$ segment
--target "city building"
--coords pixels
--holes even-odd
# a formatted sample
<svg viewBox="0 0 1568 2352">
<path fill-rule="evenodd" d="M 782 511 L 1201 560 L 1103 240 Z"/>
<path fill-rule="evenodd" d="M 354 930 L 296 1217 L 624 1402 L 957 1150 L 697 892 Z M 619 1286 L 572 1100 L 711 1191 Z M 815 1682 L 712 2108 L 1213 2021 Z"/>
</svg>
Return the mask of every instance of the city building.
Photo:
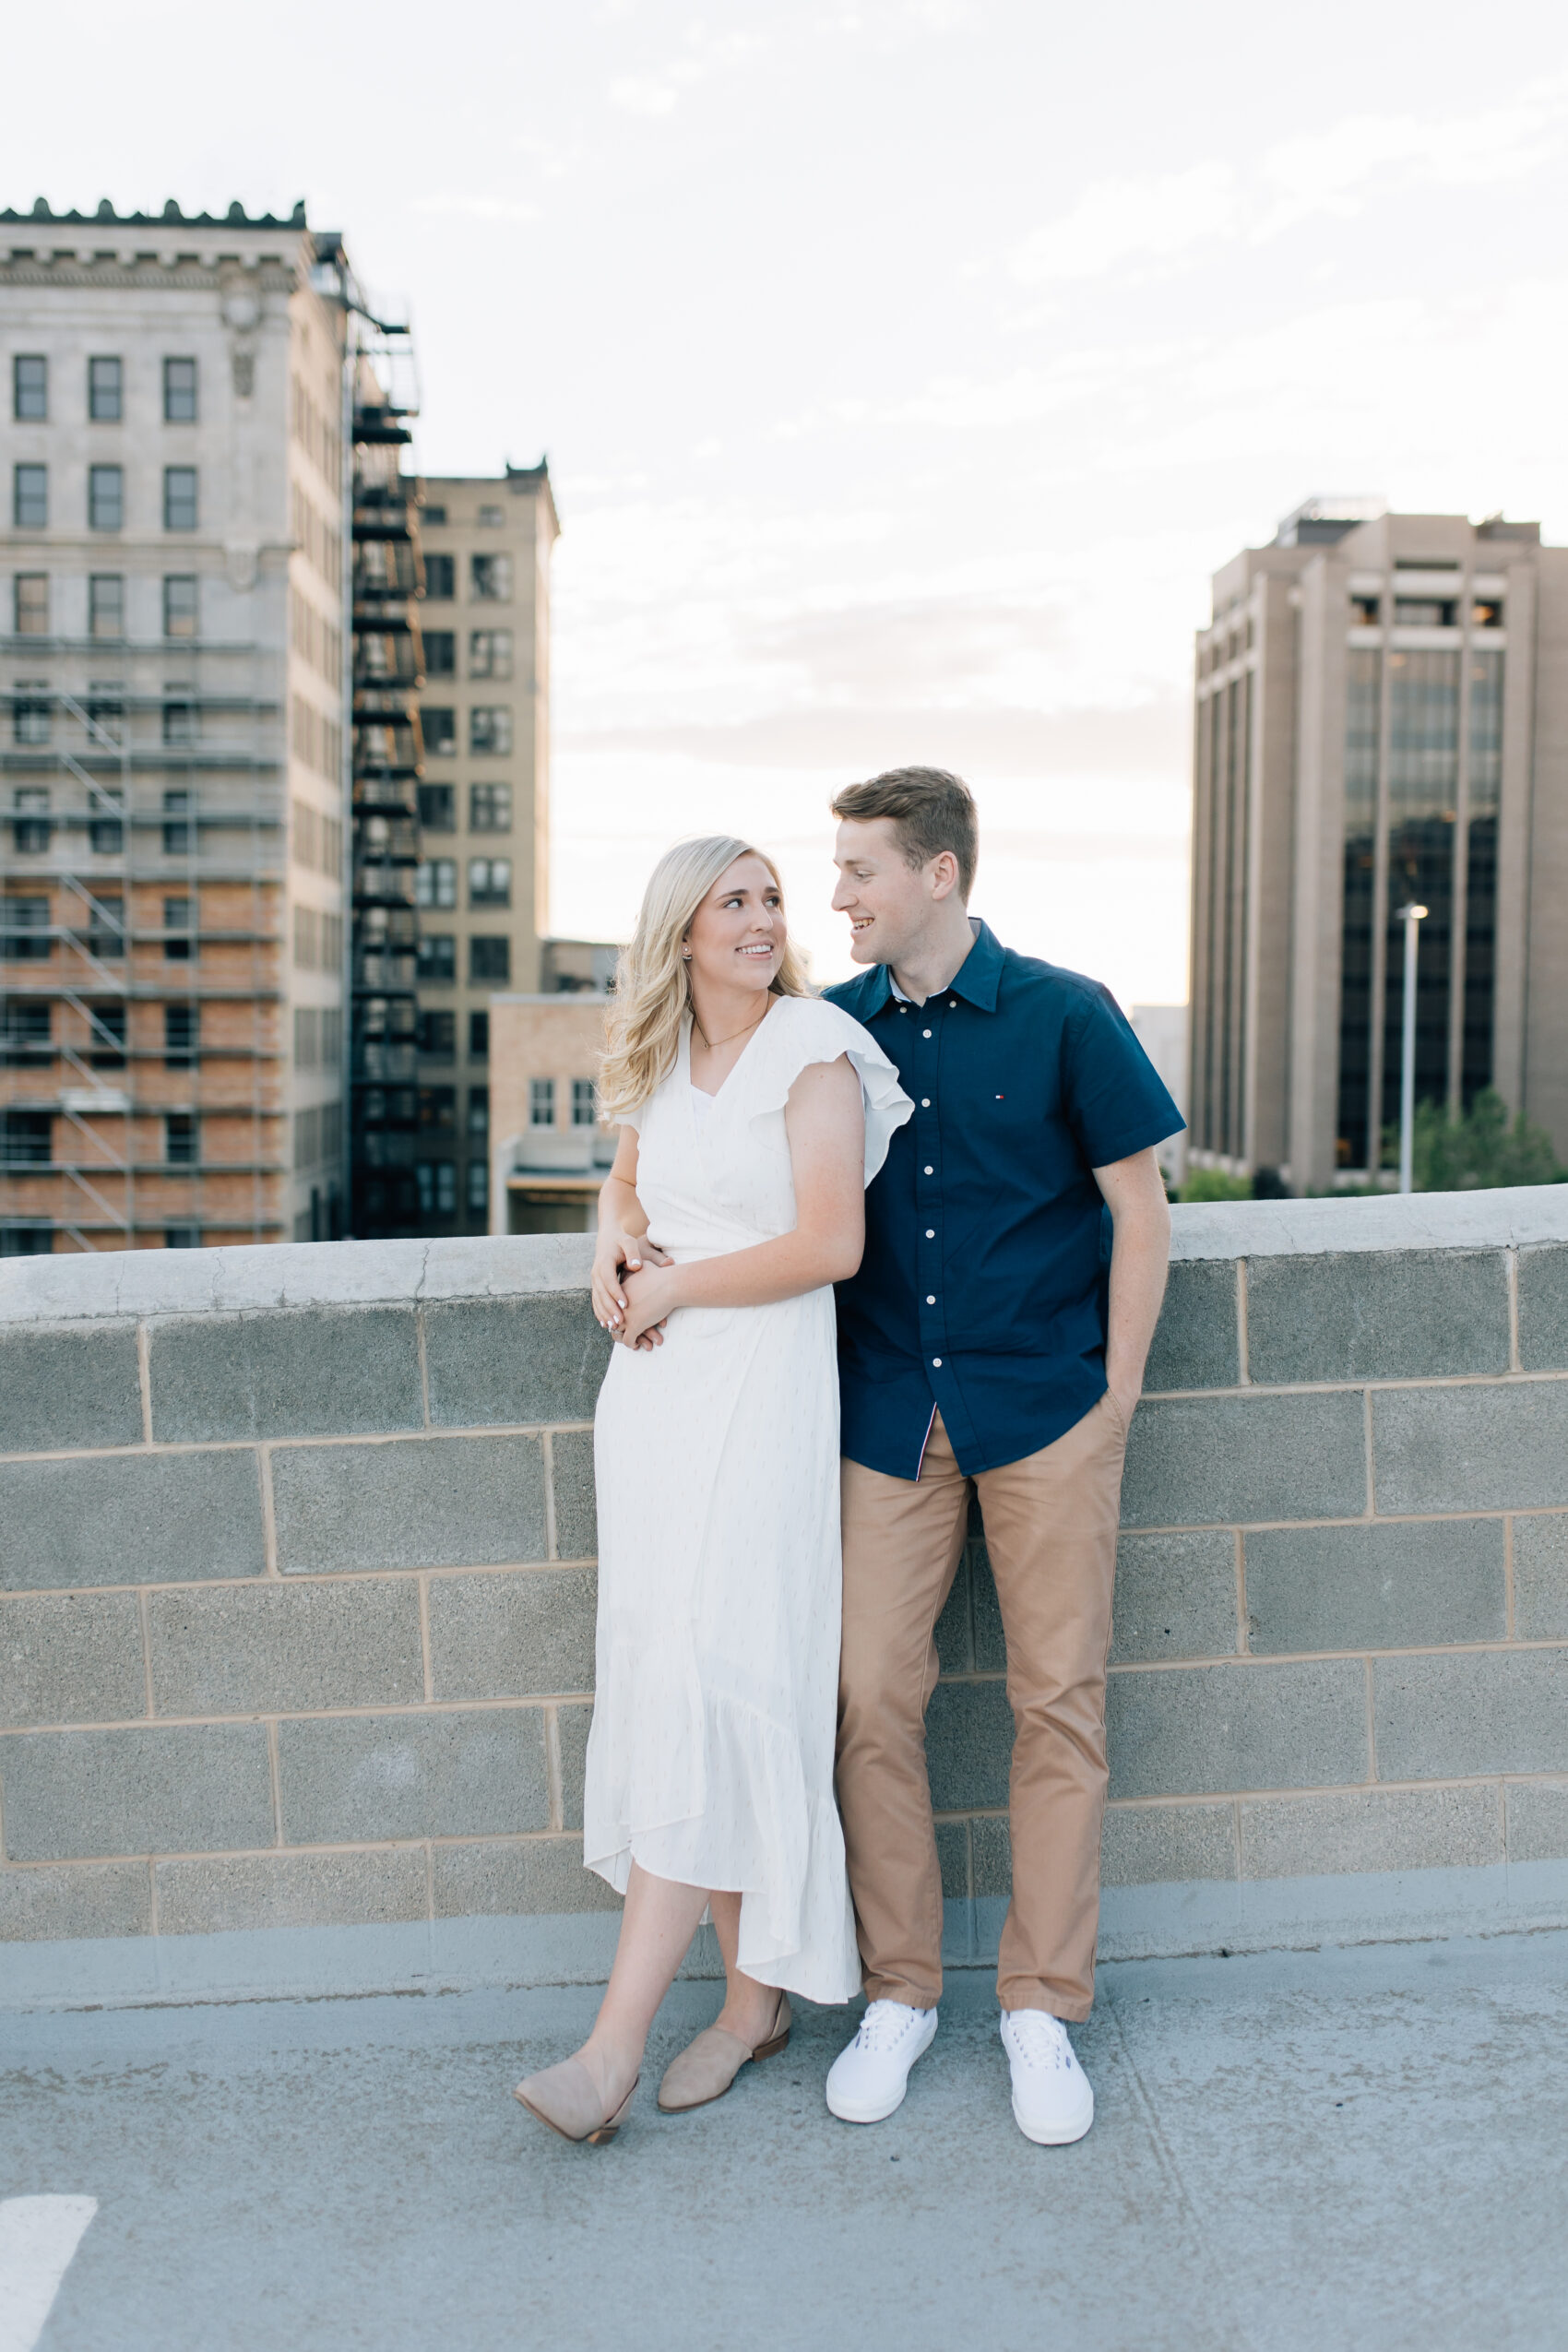
<svg viewBox="0 0 1568 2352">
<path fill-rule="evenodd" d="M 549 687 L 551 554 L 559 529 L 546 463 L 493 478 L 427 478 L 418 525 L 422 551 L 422 683 L 417 703 L 423 757 L 418 789 L 417 1134 L 414 1140 L 412 1229 L 423 1233 L 491 1230 L 492 995 L 498 992 L 534 995 L 556 984 L 543 973 L 549 874 Z"/>
<path fill-rule="evenodd" d="M 596 1080 L 603 1041 L 607 995 L 601 991 L 567 989 L 546 994 L 498 993 L 490 1000 L 492 1053 L 490 1232 L 500 1234 L 588 1230 L 596 1224 L 598 1193 L 614 1156 L 616 1134 L 599 1123 Z"/>
<path fill-rule="evenodd" d="M 7 1253 L 322 1238 L 341 1229 L 344 925 L 344 593 L 342 393 L 348 315 L 341 249 L 292 217 L 228 215 L 54 213 L 42 198 L 28 214 L 0 211 L 0 1245 Z"/>
<path fill-rule="evenodd" d="M 1128 1016 L 1134 1033 L 1184 1119 L 1188 1116 L 1188 1005 L 1182 1004 L 1133 1004 Z M 1179 1187 L 1185 1176 L 1187 1136 L 1184 1131 L 1164 1141 L 1158 1148 L 1157 1158 L 1169 1184 Z"/>
<path fill-rule="evenodd" d="M 1296 1194 L 1384 1182 L 1384 1136 L 1398 1117 L 1403 999 L 1401 907 L 1423 904 L 1416 1010 L 1416 1098 L 1461 1111 L 1488 1086 L 1546 1129 L 1568 1157 L 1568 550 L 1541 546 L 1538 524 L 1386 513 L 1378 501 L 1318 499 L 1288 517 L 1272 545 L 1241 552 L 1214 576 L 1212 618 L 1196 646 L 1189 1092 L 1190 1162 L 1239 1173 L 1272 1171 Z"/>
</svg>

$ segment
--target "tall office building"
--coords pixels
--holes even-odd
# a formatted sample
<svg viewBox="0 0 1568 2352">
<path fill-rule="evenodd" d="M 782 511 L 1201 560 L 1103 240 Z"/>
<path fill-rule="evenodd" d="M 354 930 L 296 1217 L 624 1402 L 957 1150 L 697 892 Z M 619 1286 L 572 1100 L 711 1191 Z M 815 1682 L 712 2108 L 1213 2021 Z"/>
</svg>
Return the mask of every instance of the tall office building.
<svg viewBox="0 0 1568 2352">
<path fill-rule="evenodd" d="M 0 478 L 6 501 L 0 546 L 0 1243 L 6 1253 L 202 1244 L 324 1236 L 339 1223 L 344 987 L 344 365 L 352 296 L 338 240 L 312 237 L 302 205 L 291 218 L 228 216 L 53 213 L 42 199 L 28 215 L 0 211 Z"/>
<path fill-rule="evenodd" d="M 1542 547 L 1538 524 L 1386 513 L 1376 501 L 1322 499 L 1288 517 L 1272 545 L 1241 552 L 1214 576 L 1212 621 L 1196 640 L 1189 1118 L 1192 1163 L 1242 1173 L 1273 1169 L 1298 1194 L 1377 1180 L 1384 1133 L 1398 1118 L 1403 998 L 1401 906 L 1423 903 L 1416 1009 L 1416 1097 L 1461 1111 L 1487 1086 L 1547 1129 L 1568 1158 L 1568 550 Z"/>
</svg>

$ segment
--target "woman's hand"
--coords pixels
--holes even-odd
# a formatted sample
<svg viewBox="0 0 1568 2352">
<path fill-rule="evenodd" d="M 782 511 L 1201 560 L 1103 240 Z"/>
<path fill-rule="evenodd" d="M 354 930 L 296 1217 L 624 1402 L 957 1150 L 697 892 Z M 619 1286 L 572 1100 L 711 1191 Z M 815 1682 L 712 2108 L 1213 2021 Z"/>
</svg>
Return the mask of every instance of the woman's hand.
<svg viewBox="0 0 1568 2352">
<path fill-rule="evenodd" d="M 666 1266 L 671 1263 L 666 1253 L 645 1236 L 634 1237 L 614 1226 L 600 1231 L 593 1265 L 591 1289 L 595 1318 L 615 1336 L 620 1337 L 626 1303 L 624 1283 L 624 1274 L 640 1271 L 645 1265 Z"/>
<path fill-rule="evenodd" d="M 661 1263 L 627 1276 L 624 1284 L 625 1304 L 621 1324 L 615 1336 L 632 1348 L 644 1348 L 662 1344 L 662 1324 L 673 1310 L 683 1302 L 679 1294 L 682 1271 L 661 1256 Z"/>
</svg>

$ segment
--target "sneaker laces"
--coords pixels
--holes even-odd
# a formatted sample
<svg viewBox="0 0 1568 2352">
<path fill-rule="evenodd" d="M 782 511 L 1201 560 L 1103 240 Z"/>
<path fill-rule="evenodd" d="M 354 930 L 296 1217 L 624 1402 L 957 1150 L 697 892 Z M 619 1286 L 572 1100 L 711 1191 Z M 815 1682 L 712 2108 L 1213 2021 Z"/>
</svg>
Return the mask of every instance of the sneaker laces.
<svg viewBox="0 0 1568 2352">
<path fill-rule="evenodd" d="M 893 2049 L 912 2028 L 922 2013 L 908 2005 L 886 2000 L 876 2000 L 868 2005 L 856 2037 L 856 2047 L 867 2052 L 885 2053 Z"/>
<path fill-rule="evenodd" d="M 1007 2040 L 1010 2053 L 1029 2068 L 1071 2068 L 1075 2061 L 1067 2032 L 1060 2021 L 1045 2013 L 1021 2011 L 1009 2013 Z"/>
</svg>

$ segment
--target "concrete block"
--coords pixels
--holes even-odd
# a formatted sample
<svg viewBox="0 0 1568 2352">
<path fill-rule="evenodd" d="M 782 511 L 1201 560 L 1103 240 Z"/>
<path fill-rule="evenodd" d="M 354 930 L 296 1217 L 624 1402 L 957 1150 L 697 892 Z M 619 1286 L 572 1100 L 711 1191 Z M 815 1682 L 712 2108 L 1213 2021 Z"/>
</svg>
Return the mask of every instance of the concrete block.
<svg viewBox="0 0 1568 2352">
<path fill-rule="evenodd" d="M 284 1839 L 291 1845 L 505 1833 L 545 1829 L 549 1824 L 543 1710 L 535 1707 L 291 1719 L 279 1724 L 278 1736 Z"/>
<path fill-rule="evenodd" d="M 1123 1489 L 1123 1525 L 1129 1527 L 1182 1526 L 1358 1515 L 1366 1506 L 1362 1398 L 1354 1392 L 1313 1395 L 1244 1395 L 1232 1398 L 1149 1400 L 1140 1405 L 1131 1431 Z"/>
<path fill-rule="evenodd" d="M 605 1881 L 583 1867 L 581 1836 L 550 1836 L 434 1846 L 433 1852 L 434 1914 L 438 1918 L 535 1914 L 562 1914 L 620 1910 L 621 1899 Z"/>
<path fill-rule="evenodd" d="M 1558 1245 L 1520 1250 L 1518 1257 L 1518 1305 L 1520 1361 L 1526 1371 L 1568 1370 L 1568 1246 Z"/>
<path fill-rule="evenodd" d="M 282 1447 L 271 1456 L 279 1562 L 284 1574 L 432 1566 L 522 1563 L 544 1560 L 545 1539 L 542 1452 L 537 1437 L 396 1441 L 381 1445 Z"/>
<path fill-rule="evenodd" d="M 260 1575 L 266 1564 L 259 1467 L 252 1448 L 20 1463 L 0 1466 L 0 1589 L 19 1590 Z"/>
<path fill-rule="evenodd" d="M 22 1325 L 0 1329 L 0 1454 L 43 1450 L 138 1445 L 143 1438 L 135 1323 L 105 1322 L 88 1327 Z"/>
<path fill-rule="evenodd" d="M 1237 1868 L 1233 1807 L 1229 1804 L 1111 1806 L 1105 1812 L 1101 1846 L 1101 1877 L 1107 1886 L 1235 1880 Z"/>
<path fill-rule="evenodd" d="M 135 1594 L 30 1596 L 0 1600 L 0 1727 L 112 1721 L 144 1716 L 147 1711 L 139 1615 Z"/>
<path fill-rule="evenodd" d="M 1472 1518 L 1254 1531 L 1244 1538 L 1250 1646 L 1256 1653 L 1411 1647 L 1502 1639 L 1505 1632 L 1504 1532 L 1502 1518 Z"/>
<path fill-rule="evenodd" d="M 1536 1516 L 1519 1515 L 1513 1521 L 1513 1560 L 1515 1635 L 1522 1640 L 1568 1639 L 1568 1514 Z"/>
<path fill-rule="evenodd" d="M 1507 1852 L 1510 1863 L 1568 1859 L 1568 1779 L 1510 1782 L 1505 1785 Z"/>
<path fill-rule="evenodd" d="M 151 1889 L 148 1867 L 144 1860 L 0 1869 L 0 1942 L 116 1938 L 148 1934 L 151 1926 Z"/>
<path fill-rule="evenodd" d="M 551 1435 L 551 1454 L 555 1524 L 555 1555 L 563 1561 L 597 1558 L 598 1545 L 592 1431 L 556 1430 Z"/>
<path fill-rule="evenodd" d="M 275 1832 L 266 1727 L 256 1723 L 12 1734 L 0 1742 L 0 1776 L 7 1856 L 21 1860 L 254 1848 L 270 1845 Z"/>
<path fill-rule="evenodd" d="M 943 1674 L 968 1673 L 974 1667 L 974 1647 L 970 1616 L 970 1553 L 974 1548 L 967 1544 L 960 1558 L 951 1591 L 938 1620 L 933 1634 Z"/>
<path fill-rule="evenodd" d="M 422 1919 L 428 1916 L 426 1864 L 422 1847 L 311 1854 L 278 1853 L 160 1861 L 155 1866 L 160 1934 L 178 1935 L 289 1928 L 393 1923 Z"/>
<path fill-rule="evenodd" d="M 944 1900 L 967 1900 L 970 1892 L 970 1823 L 965 1820 L 942 1820 L 934 1823 L 936 1844 Z"/>
<path fill-rule="evenodd" d="M 1107 1713 L 1112 1798 L 1224 1792 L 1360 1782 L 1369 1776 L 1364 1669 L 1358 1659 L 1280 1664 L 1237 1663 L 1143 1671 L 1113 1670 L 1110 1678 Z"/>
<path fill-rule="evenodd" d="M 417 1586 L 412 1579 L 354 1579 L 339 1582 L 199 1587 L 153 1594 L 148 1609 L 155 1711 L 160 1716 L 210 1716 L 420 1704 L 425 1695 Z"/>
<path fill-rule="evenodd" d="M 470 1427 L 590 1421 L 612 1344 L 594 1317 L 588 1289 L 515 1299 L 469 1299 L 423 1309 L 431 1418 L 438 1427 Z"/>
<path fill-rule="evenodd" d="M 419 1428 L 423 1420 L 415 1318 L 410 1307 L 342 1307 L 186 1318 L 153 1324 L 149 1333 L 152 1422 L 156 1440 L 180 1442 L 382 1432 Z"/>
<path fill-rule="evenodd" d="M 1568 1646 L 1558 1648 L 1455 1652 L 1376 1659 L 1372 1667 L 1378 1778 L 1385 1781 L 1568 1772 Z"/>
<path fill-rule="evenodd" d="M 434 1578 L 428 1594 L 434 1695 L 441 1701 L 593 1692 L 596 1576 L 591 1567 L 530 1569 Z"/>
<path fill-rule="evenodd" d="M 1376 1509 L 1389 1515 L 1545 1507 L 1568 1503 L 1568 1381 L 1525 1382 L 1505 1384 L 1374 1392 L 1372 1401 Z"/>
<path fill-rule="evenodd" d="M 1123 1535 L 1118 1542 L 1111 1661 L 1116 1663 L 1233 1655 L 1239 1646 L 1235 1539 L 1227 1530 Z"/>
<path fill-rule="evenodd" d="M 1504 1258 L 1499 1251 L 1414 1250 L 1262 1258 L 1248 1265 L 1249 1371 L 1253 1383 L 1334 1382 L 1504 1372 L 1509 1362 L 1509 1317 Z"/>
<path fill-rule="evenodd" d="M 1357 1872 L 1398 1871 L 1498 1863 L 1503 1859 L 1502 1812 L 1496 1785 L 1427 1790 L 1378 1790 L 1244 1800 L 1241 1806 L 1241 1875 L 1247 1879 L 1289 1878 Z"/>
<path fill-rule="evenodd" d="M 940 1682 L 932 1695 L 927 1717 L 926 1752 L 932 1805 L 938 1812 L 964 1812 L 975 1808 L 1004 1806 L 1008 1800 L 1008 1777 L 1014 1734 L 1014 1718 L 1000 1680 L 973 1682 Z"/>
<path fill-rule="evenodd" d="M 1324 1197 L 1254 1202 L 1178 1205 L 1172 1211 L 1172 1255 L 1179 1258 L 1246 1258 L 1250 1264 L 1264 1256 L 1431 1248 L 1497 1248 L 1568 1241 L 1568 1197 L 1561 1187 L 1532 1185 L 1450 1194 L 1382 1194 L 1364 1199 Z"/>
<path fill-rule="evenodd" d="M 1012 1871 L 1010 1825 L 1007 1816 L 992 1814 L 973 1817 L 969 1823 L 975 1896 L 979 1899 L 1007 1899 L 1012 1894 Z"/>
<path fill-rule="evenodd" d="M 1177 1260 L 1170 1265 L 1166 1293 L 1145 1372 L 1146 1392 L 1234 1387 L 1240 1380 L 1236 1265 L 1232 1261 Z"/>
<path fill-rule="evenodd" d="M 567 1830 L 582 1830 L 583 1817 L 586 1752 L 594 1707 L 589 1704 L 559 1705 L 554 1711 L 556 1716 L 562 1787 L 563 1823 Z"/>
</svg>

